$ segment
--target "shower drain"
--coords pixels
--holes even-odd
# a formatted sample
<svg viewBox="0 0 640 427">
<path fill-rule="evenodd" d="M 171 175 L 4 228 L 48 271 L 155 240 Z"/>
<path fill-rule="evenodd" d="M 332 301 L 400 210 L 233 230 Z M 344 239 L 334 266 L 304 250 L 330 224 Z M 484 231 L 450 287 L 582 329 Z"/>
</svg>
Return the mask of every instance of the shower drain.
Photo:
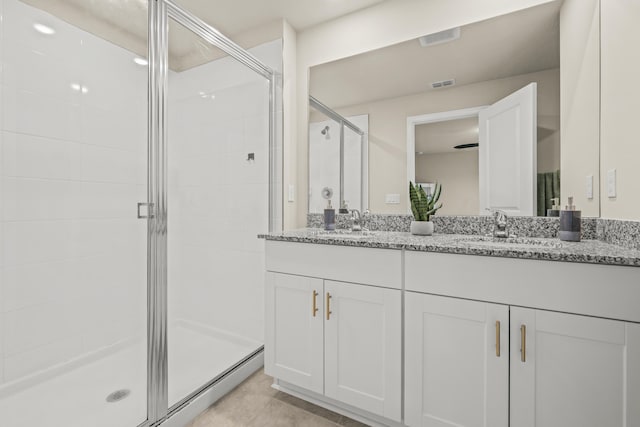
<svg viewBox="0 0 640 427">
<path fill-rule="evenodd" d="M 122 389 L 114 392 L 110 394 L 106 397 L 106 401 L 110 403 L 116 402 L 124 399 L 130 395 L 131 391 L 128 389 Z"/>
</svg>

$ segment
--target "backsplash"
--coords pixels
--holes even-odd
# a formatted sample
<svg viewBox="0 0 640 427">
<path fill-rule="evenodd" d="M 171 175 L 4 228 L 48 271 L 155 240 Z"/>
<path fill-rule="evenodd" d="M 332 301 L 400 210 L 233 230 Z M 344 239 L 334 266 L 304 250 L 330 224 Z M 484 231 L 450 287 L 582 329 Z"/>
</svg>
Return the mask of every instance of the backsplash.
<svg viewBox="0 0 640 427">
<path fill-rule="evenodd" d="M 640 222 L 638 221 L 617 220 L 609 219 L 598 219 L 597 224 L 597 235 L 599 240 L 632 249 L 640 250 Z"/>
<path fill-rule="evenodd" d="M 464 234 L 481 235 L 493 233 L 493 218 L 489 216 L 432 216 L 436 233 L 447 234 Z M 521 237 L 531 237 L 550 238 L 557 237 L 559 229 L 559 217 L 509 217 L 509 224 L 508 229 L 509 233 Z M 378 230 L 402 232 L 408 232 L 412 219 L 411 215 L 372 214 L 367 217 L 366 227 L 372 230 Z M 604 221 L 596 218 L 582 218 L 582 239 L 598 239 L 598 222 Z M 323 228 L 323 214 L 307 214 L 307 227 L 318 228 Z M 337 228 L 350 228 L 350 214 L 337 214 Z M 625 228 L 619 231 L 619 227 L 609 226 L 605 228 L 610 231 L 611 239 L 624 234 Z M 623 241 L 622 235 L 615 241 Z M 640 230 L 640 227 L 636 226 L 636 233 Z M 638 234 L 636 234 L 635 241 L 637 245 Z M 624 246 L 622 243 L 616 243 Z"/>
<path fill-rule="evenodd" d="M 365 227 L 371 230 L 382 231 L 387 231 L 404 232 L 409 230 L 412 217 L 408 215 L 374 214 L 366 215 Z M 307 226 L 311 228 L 323 228 L 324 222 L 322 214 L 307 214 Z M 336 227 L 339 229 L 345 229 L 350 228 L 350 214 L 336 214 Z"/>
</svg>

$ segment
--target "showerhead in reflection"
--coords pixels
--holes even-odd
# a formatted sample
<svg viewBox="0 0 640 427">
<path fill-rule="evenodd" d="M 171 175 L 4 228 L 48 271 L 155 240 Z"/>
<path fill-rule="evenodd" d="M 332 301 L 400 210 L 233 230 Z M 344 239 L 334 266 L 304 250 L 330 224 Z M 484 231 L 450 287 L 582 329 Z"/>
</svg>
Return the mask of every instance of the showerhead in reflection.
<svg viewBox="0 0 640 427">
<path fill-rule="evenodd" d="M 325 136 L 325 139 L 329 140 L 331 137 L 329 132 L 330 130 L 329 126 L 326 126 L 322 129 L 321 134 Z"/>
</svg>

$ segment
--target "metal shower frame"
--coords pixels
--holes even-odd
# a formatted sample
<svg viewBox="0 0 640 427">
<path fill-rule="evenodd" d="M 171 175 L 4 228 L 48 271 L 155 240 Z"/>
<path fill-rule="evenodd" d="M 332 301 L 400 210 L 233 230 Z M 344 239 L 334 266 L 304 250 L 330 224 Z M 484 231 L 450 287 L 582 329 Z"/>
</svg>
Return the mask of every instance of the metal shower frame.
<svg viewBox="0 0 640 427">
<path fill-rule="evenodd" d="M 140 427 L 155 426 L 162 422 L 208 390 L 234 370 L 253 359 L 263 351 L 262 347 L 255 352 L 174 405 L 169 408 L 168 393 L 167 336 L 168 332 L 167 257 L 168 175 L 168 104 L 168 50 L 169 46 L 168 27 L 170 18 L 268 80 L 269 88 L 269 231 L 275 231 L 282 228 L 283 201 L 278 168 L 282 160 L 281 145 L 277 143 L 278 130 L 277 111 L 280 100 L 277 89 L 281 80 L 279 74 L 201 19 L 169 0 L 148 0 L 148 7 L 148 178 L 148 199 L 149 213 L 148 217 L 147 260 L 148 324 L 147 329 L 147 419 Z"/>
<path fill-rule="evenodd" d="M 346 118 L 330 108 L 314 97 L 309 94 L 309 105 L 336 122 L 340 124 L 340 145 L 339 172 L 340 176 L 339 187 L 339 194 L 340 206 L 341 209 L 344 201 L 344 170 L 345 166 L 344 143 L 344 128 L 347 127 L 360 136 L 361 145 L 362 149 L 361 164 L 362 171 L 368 171 L 368 166 L 366 163 L 368 160 L 368 150 L 365 146 L 365 132 Z M 361 211 L 367 209 L 368 199 L 367 195 L 368 191 L 368 184 L 363 180 L 361 184 Z M 366 149 L 367 156 L 364 155 Z"/>
</svg>

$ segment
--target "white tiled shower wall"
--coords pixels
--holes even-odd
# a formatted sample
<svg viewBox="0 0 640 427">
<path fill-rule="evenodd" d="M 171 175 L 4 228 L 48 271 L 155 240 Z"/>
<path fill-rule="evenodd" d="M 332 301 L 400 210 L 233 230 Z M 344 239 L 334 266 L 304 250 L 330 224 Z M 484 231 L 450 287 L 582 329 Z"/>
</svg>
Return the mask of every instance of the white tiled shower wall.
<svg viewBox="0 0 640 427">
<path fill-rule="evenodd" d="M 0 385 L 132 338 L 144 339 L 146 332 L 146 222 L 136 218 L 136 202 L 146 200 L 146 68 L 133 63 L 135 55 L 16 0 L 0 0 L 2 13 L 0 107 Z M 170 73 L 170 144 L 171 218 L 170 259 L 170 320 L 189 320 L 244 340 L 263 341 L 263 244 L 255 235 L 267 230 L 268 160 L 268 86 L 265 80 L 228 58 L 181 73 Z M 281 40 L 253 48 L 251 53 L 280 71 L 282 58 Z M 56 29 L 55 35 L 45 36 L 32 29 L 36 21 Z M 216 94 L 203 105 L 202 89 Z M 255 162 L 246 162 L 247 152 L 255 153 Z"/>
<path fill-rule="evenodd" d="M 179 73 L 171 73 L 169 80 L 170 105 L 169 128 L 169 202 L 171 208 L 169 218 L 169 291 L 170 320 L 185 320 L 197 323 L 234 339 L 253 341 L 259 345 L 263 342 L 264 288 L 264 241 L 256 238 L 257 234 L 268 231 L 269 88 L 268 81 L 228 57 Z M 282 42 L 278 40 L 249 49 L 251 53 L 275 70 L 282 69 Z M 253 153 L 255 160 L 247 160 L 249 153 Z"/>
<path fill-rule="evenodd" d="M 146 222 L 136 219 L 136 202 L 146 200 L 146 68 L 133 63 L 134 54 L 15 0 L 0 0 L 2 20 L 0 102 L 0 385 L 131 338 L 143 338 L 146 332 Z M 173 194 L 172 217 L 170 306 L 173 319 L 193 321 L 244 339 L 262 341 L 263 243 L 254 236 L 267 230 L 268 159 L 268 86 L 265 80 L 227 58 L 179 74 L 171 73 L 170 177 Z M 282 54 L 281 40 L 251 49 L 255 55 L 277 70 L 281 69 Z M 56 33 L 48 37 L 32 29 L 37 21 L 54 28 Z M 202 89 L 214 93 L 216 98 L 203 105 Z M 255 162 L 246 162 L 247 152 L 255 153 Z"/>
<path fill-rule="evenodd" d="M 0 385 L 132 337 L 143 337 L 146 331 L 146 223 L 136 218 L 136 202 L 146 200 L 146 69 L 132 62 L 135 55 L 16 0 L 0 0 L 2 19 L 1 49 L 0 180 L 1 250 L 0 261 Z M 34 30 L 33 23 L 42 23 L 57 31 L 52 35 L 43 35 Z"/>
</svg>

